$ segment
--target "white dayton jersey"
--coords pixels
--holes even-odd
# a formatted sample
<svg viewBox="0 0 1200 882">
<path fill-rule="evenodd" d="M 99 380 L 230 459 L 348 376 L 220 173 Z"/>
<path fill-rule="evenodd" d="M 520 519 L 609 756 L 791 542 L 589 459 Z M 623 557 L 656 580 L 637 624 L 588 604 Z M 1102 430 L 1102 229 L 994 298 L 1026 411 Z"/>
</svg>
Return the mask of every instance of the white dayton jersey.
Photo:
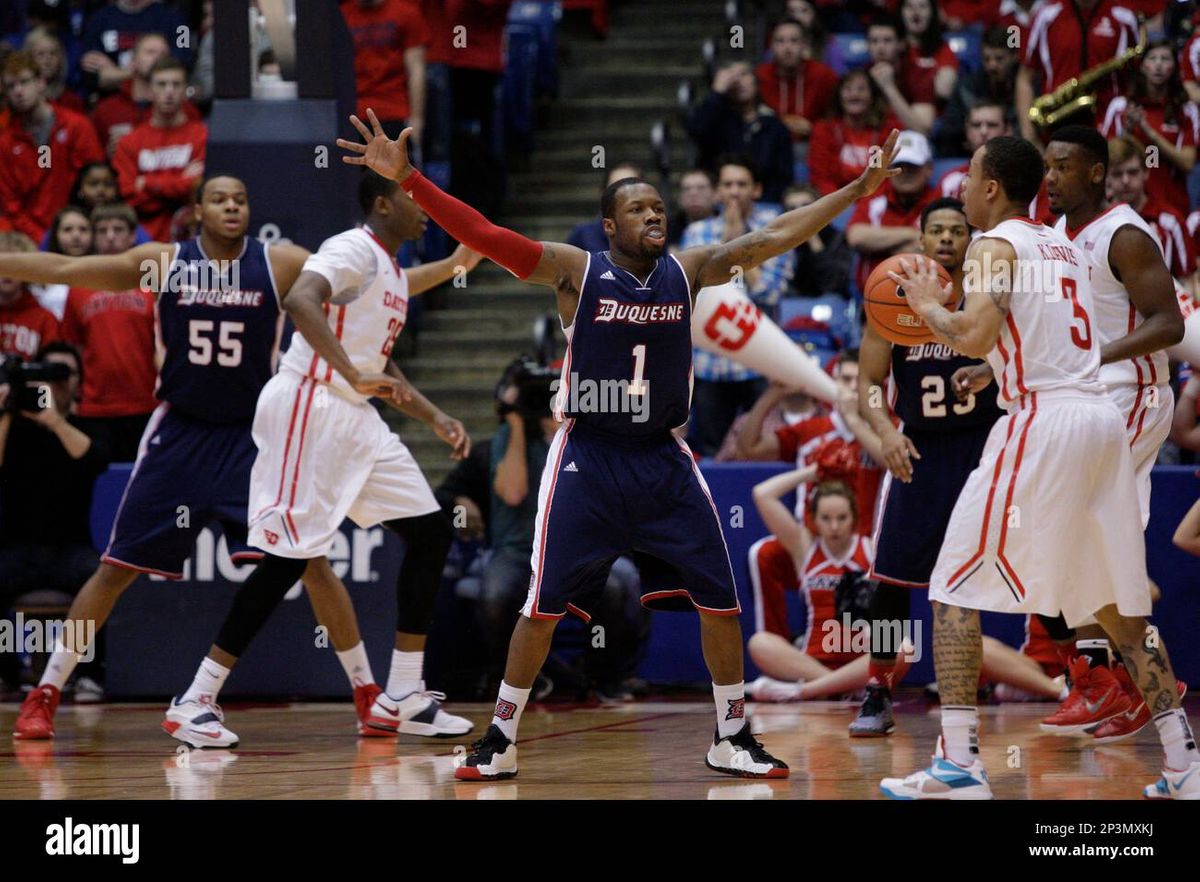
<svg viewBox="0 0 1200 882">
<path fill-rule="evenodd" d="M 396 338 L 403 328 L 408 310 L 408 285 L 406 277 L 394 259 L 368 228 L 362 227 L 343 232 L 325 241 L 317 252 L 308 258 L 302 269 L 320 274 L 329 281 L 334 296 L 325 307 L 329 325 L 356 369 L 364 373 L 382 373 L 386 367 Z M 282 367 L 329 385 L 340 394 L 358 403 L 367 398 L 352 388 L 346 380 L 315 352 L 306 339 L 296 334 L 281 363 Z"/>
<path fill-rule="evenodd" d="M 1148 524 L 1152 469 L 1160 449 L 1170 432 L 1174 403 L 1169 381 L 1167 352 L 1161 351 L 1101 366 L 1099 375 L 1124 418 L 1127 435 L 1138 481 L 1138 495 L 1143 525 Z M 1154 231 L 1135 210 L 1125 203 L 1117 203 L 1078 230 L 1068 229 L 1064 215 L 1056 225 L 1079 249 L 1088 265 L 1093 297 L 1094 324 L 1098 341 L 1102 345 L 1125 336 L 1142 324 L 1144 317 L 1137 311 L 1124 284 L 1116 278 L 1111 267 L 1109 252 L 1113 237 L 1120 228 L 1131 226 L 1145 233 L 1162 253 L 1161 243 Z"/>
<path fill-rule="evenodd" d="M 1017 264 L 1009 280 L 1012 292 L 1009 309 L 996 346 L 987 357 L 996 377 L 999 406 L 1008 409 L 1031 391 L 1071 388 L 1094 393 L 1103 391 L 1098 378 L 1100 354 L 1091 316 L 1091 296 L 1085 260 L 1064 236 L 1039 222 L 1011 217 L 983 236 L 1006 240 L 1017 253 Z M 976 261 L 963 278 L 966 297 L 976 293 L 990 270 L 986 262 Z"/>
<path fill-rule="evenodd" d="M 1128 503 L 1137 491 L 1122 418 L 1099 380 L 1099 350 L 1086 263 L 1078 248 L 1058 232 L 1035 222 L 1010 218 L 983 235 L 1007 241 L 1018 255 L 1012 295 L 1000 336 L 988 357 L 999 385 L 999 403 L 1008 411 L 992 427 L 979 466 L 971 473 L 956 504 L 931 579 L 930 600 L 975 609 L 1064 616 L 1071 626 L 1088 621 L 1098 609 L 1114 603 L 1123 615 L 1147 615 L 1150 610 L 1141 527 L 1136 509 Z M 1005 266 L 968 270 L 967 297 L 985 296 Z"/>
<path fill-rule="evenodd" d="M 438 510 L 438 505 L 413 456 L 361 393 L 357 392 L 297 333 L 282 361 L 280 372 L 265 385 L 257 403 L 252 435 L 259 451 L 252 470 L 250 493 L 250 544 L 279 556 L 308 559 L 328 554 L 341 523 L 347 516 L 362 528 L 398 518 L 420 516 Z M 355 367 L 365 373 L 383 373 L 407 313 L 407 280 L 390 254 L 366 227 L 345 232 L 328 239 L 303 267 L 327 278 L 333 295 L 326 307 L 329 325 Z"/>
</svg>

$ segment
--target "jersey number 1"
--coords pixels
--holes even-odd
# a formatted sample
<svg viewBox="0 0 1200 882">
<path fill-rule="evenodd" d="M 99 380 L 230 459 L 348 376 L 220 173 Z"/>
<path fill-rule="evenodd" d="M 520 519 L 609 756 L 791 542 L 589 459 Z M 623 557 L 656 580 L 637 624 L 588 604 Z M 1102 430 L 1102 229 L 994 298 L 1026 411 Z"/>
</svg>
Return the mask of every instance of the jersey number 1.
<svg viewBox="0 0 1200 882">
<path fill-rule="evenodd" d="M 634 362 L 634 375 L 629 387 L 629 395 L 634 396 L 642 396 L 647 390 L 647 385 L 644 380 L 646 351 L 646 344 L 637 344 L 632 351 Z"/>
<path fill-rule="evenodd" d="M 209 320 L 190 320 L 188 324 L 189 351 L 188 358 L 192 364 L 207 365 L 212 364 L 214 351 L 212 333 L 216 324 L 218 349 L 215 359 L 218 365 L 224 367 L 235 367 L 241 364 L 242 356 L 242 341 L 237 337 L 244 329 L 244 322 L 216 322 Z"/>
</svg>

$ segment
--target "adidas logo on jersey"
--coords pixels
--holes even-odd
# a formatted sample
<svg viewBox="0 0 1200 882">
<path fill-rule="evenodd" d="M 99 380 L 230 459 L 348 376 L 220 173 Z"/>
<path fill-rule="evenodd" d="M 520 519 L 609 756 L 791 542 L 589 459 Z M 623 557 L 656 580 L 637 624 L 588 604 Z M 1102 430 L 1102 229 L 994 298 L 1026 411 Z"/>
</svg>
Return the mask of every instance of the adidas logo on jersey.
<svg viewBox="0 0 1200 882">
<path fill-rule="evenodd" d="M 611 271 L 606 271 L 599 277 L 603 280 L 614 280 L 615 282 L 615 277 Z"/>
<path fill-rule="evenodd" d="M 574 461 L 571 461 L 568 465 L 564 467 L 563 472 L 577 472 L 579 471 Z"/>
</svg>

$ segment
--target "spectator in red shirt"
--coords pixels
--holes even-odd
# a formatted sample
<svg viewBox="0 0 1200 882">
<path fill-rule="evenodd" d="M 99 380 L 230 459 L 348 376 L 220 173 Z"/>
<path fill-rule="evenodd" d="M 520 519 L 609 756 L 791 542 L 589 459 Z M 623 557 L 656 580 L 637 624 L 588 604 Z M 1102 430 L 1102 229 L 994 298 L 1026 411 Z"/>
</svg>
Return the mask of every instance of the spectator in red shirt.
<svg viewBox="0 0 1200 882">
<path fill-rule="evenodd" d="M 83 395 L 77 412 L 88 434 L 108 440 L 112 461 L 134 461 L 145 426 L 157 403 L 154 394 L 157 371 L 155 360 L 155 298 L 152 292 L 135 289 L 124 291 L 94 291 L 72 287 L 69 293 L 62 328 L 63 337 L 80 348 L 83 356 Z M 131 207 L 121 203 L 99 206 L 93 213 L 99 255 L 121 254 L 134 246 L 137 219 Z"/>
<path fill-rule="evenodd" d="M 1200 139 L 1200 111 L 1190 101 L 1180 79 L 1171 45 L 1165 41 L 1156 41 L 1149 46 L 1138 70 L 1134 72 L 1130 89 L 1126 95 L 1116 96 L 1110 103 L 1100 131 L 1108 139 L 1128 134 L 1146 157 L 1151 146 L 1158 155 L 1158 162 L 1148 166 L 1147 193 L 1157 201 L 1166 203 L 1185 216 L 1190 209 L 1186 177 L 1196 165 L 1197 143 Z"/>
<path fill-rule="evenodd" d="M 1047 93 L 1099 63 L 1113 58 L 1138 42 L 1136 14 L 1130 9 L 1114 0 L 1049 0 L 1034 15 L 1024 47 L 1023 64 L 1018 73 L 1016 93 L 1020 135 L 1039 144 L 1037 129 L 1029 118 L 1029 111 L 1036 96 Z M 1109 102 L 1120 90 L 1118 78 L 1115 73 L 1094 90 L 1097 97 L 1094 116 L 1102 119 Z M 1062 124 L 1081 122 L 1093 126 L 1097 119 L 1078 114 L 1063 120 Z"/>
<path fill-rule="evenodd" d="M 1191 101 L 1200 103 L 1200 28 L 1196 19 L 1199 15 L 1192 22 L 1192 34 L 1179 55 L 1179 64 L 1181 79 Z"/>
<path fill-rule="evenodd" d="M 1187 281 L 1195 270 L 1195 255 L 1185 216 L 1148 191 L 1148 171 L 1145 166 L 1144 154 L 1137 144 L 1127 137 L 1109 140 L 1109 167 L 1107 183 L 1113 202 L 1126 202 L 1155 230 L 1164 253 L 1165 261 L 1175 279 Z"/>
<path fill-rule="evenodd" d="M 357 97 L 357 115 L 366 120 L 366 109 L 371 106 L 390 137 L 395 137 L 409 124 L 413 129 L 412 142 L 422 144 L 425 115 L 425 53 L 430 37 L 419 9 L 409 0 L 343 0 L 341 8 L 354 42 L 354 63 Z"/>
<path fill-rule="evenodd" d="M 0 229 L 17 229 L 39 242 L 56 213 L 65 205 L 79 169 L 87 163 L 104 158 L 90 120 L 83 115 L 50 104 L 45 98 L 46 84 L 33 57 L 27 52 L 13 52 L 4 62 L 2 77 L 5 94 L 14 115 L 13 123 L 0 135 Z"/>
<path fill-rule="evenodd" d="M 930 185 L 932 173 L 932 153 L 927 139 L 918 132 L 901 132 L 894 164 L 901 166 L 901 173 L 885 182 L 875 195 L 857 203 L 846 229 L 846 243 L 861 253 L 856 280 L 860 291 L 873 268 L 888 255 L 921 250 L 920 215 L 925 206 L 939 196 L 939 191 Z"/>
<path fill-rule="evenodd" d="M 157 61 L 151 75 L 153 108 L 149 121 L 140 125 L 118 143 L 113 163 L 116 170 L 121 194 L 137 212 L 141 222 L 154 240 L 169 241 L 172 215 L 191 200 L 193 190 L 203 177 L 207 132 L 203 123 L 188 119 L 183 107 L 187 71 L 177 59 L 169 56 Z"/>
<path fill-rule="evenodd" d="M 67 68 L 66 54 L 61 41 L 50 29 L 43 27 L 35 27 L 27 34 L 22 48 L 31 54 L 38 66 L 43 78 L 47 82 L 46 97 L 52 104 L 81 113 L 86 112 L 86 105 L 78 95 L 66 88 Z"/>
<path fill-rule="evenodd" d="M 70 256 L 82 256 L 91 253 L 93 242 L 92 224 L 86 211 L 75 205 L 68 205 L 55 216 L 47 235 L 47 240 L 43 250 Z M 69 288 L 63 284 L 29 285 L 38 303 L 51 312 L 57 320 L 62 321 Z"/>
<path fill-rule="evenodd" d="M 904 58 L 902 78 L 904 91 L 916 101 L 932 103 L 937 107 L 944 106 L 954 90 L 958 77 L 958 58 L 943 39 L 942 30 L 934 0 L 902 0 L 900 7 L 901 19 L 904 26 L 907 48 Z"/>
<path fill-rule="evenodd" d="M 883 143 L 892 128 L 900 127 L 899 121 L 891 114 L 878 87 L 866 71 L 861 69 L 847 72 L 838 84 L 830 116 L 815 123 L 810 143 L 809 160 L 811 183 L 825 196 L 857 178 L 867 166 L 872 146 Z"/>
<path fill-rule="evenodd" d="M 0 356 L 15 355 L 25 360 L 32 359 L 45 343 L 60 339 L 59 322 L 51 312 L 39 305 L 26 285 L 14 279 L 0 278 Z M 35 242 L 17 231 L 0 232 L 0 253 L 31 252 L 36 250 Z"/>
<path fill-rule="evenodd" d="M 889 106 L 904 128 L 927 135 L 932 129 L 935 118 L 935 94 L 933 88 L 925 88 L 922 93 L 908 91 L 915 86 L 923 86 L 918 77 L 907 75 L 905 60 L 907 51 L 902 23 L 892 16 L 882 15 L 872 20 L 867 30 L 868 51 L 870 58 L 868 69 L 871 77 L 883 94 Z"/>
<path fill-rule="evenodd" d="M 804 27 L 793 19 L 785 19 L 774 26 L 771 44 L 773 60 L 759 65 L 755 71 L 762 101 L 770 107 L 789 130 L 795 143 L 807 144 L 815 121 L 825 116 L 829 109 L 837 86 L 837 75 L 825 65 L 805 56 Z"/>
<path fill-rule="evenodd" d="M 1000 0 L 943 0 L 939 5 L 941 22 L 945 29 L 953 31 L 963 30 L 971 25 L 980 24 L 986 29 L 996 24 L 1000 17 Z"/>
<path fill-rule="evenodd" d="M 99 137 L 109 157 L 114 155 L 117 143 L 138 125 L 147 121 L 152 111 L 152 91 L 150 77 L 155 64 L 169 54 L 169 45 L 160 33 L 148 33 L 140 36 L 134 46 L 130 64 L 130 75 L 115 92 L 100 100 L 96 105 L 91 115 Z M 183 108 L 189 119 L 200 120 L 200 113 L 191 101 L 184 100 Z"/>
</svg>

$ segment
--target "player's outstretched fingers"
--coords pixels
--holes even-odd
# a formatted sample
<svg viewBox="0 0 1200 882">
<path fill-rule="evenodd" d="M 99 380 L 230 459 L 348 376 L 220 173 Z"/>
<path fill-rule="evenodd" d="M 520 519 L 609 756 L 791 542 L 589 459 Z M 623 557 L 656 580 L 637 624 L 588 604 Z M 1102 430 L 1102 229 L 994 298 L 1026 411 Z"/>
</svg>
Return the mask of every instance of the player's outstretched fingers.
<svg viewBox="0 0 1200 882">
<path fill-rule="evenodd" d="M 373 132 L 375 137 L 387 137 L 381 123 L 372 108 L 368 107 L 367 112 L 368 118 L 371 124 Z"/>
<path fill-rule="evenodd" d="M 370 142 L 373 138 L 371 131 L 367 127 L 356 115 L 352 114 L 349 118 L 351 123 L 362 136 L 366 142 Z M 365 152 L 365 145 L 363 145 L 364 149 Z"/>
</svg>

